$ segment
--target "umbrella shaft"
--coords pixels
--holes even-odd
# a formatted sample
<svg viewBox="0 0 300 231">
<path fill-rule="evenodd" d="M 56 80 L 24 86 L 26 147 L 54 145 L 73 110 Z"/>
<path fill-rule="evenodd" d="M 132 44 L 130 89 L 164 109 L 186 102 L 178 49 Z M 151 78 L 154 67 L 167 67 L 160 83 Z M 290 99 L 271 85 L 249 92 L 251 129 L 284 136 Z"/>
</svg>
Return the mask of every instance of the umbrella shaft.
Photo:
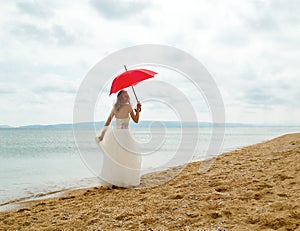
<svg viewBox="0 0 300 231">
<path fill-rule="evenodd" d="M 133 86 L 131 86 L 134 94 L 137 102 L 138 102 L 138 98 L 137 97 L 134 89 Z M 125 64 L 124 67 L 127 72 L 127 68 Z"/>
<path fill-rule="evenodd" d="M 137 102 L 138 102 L 138 97 L 137 99 L 136 93 L 133 86 L 131 86 L 134 94 Z"/>
</svg>

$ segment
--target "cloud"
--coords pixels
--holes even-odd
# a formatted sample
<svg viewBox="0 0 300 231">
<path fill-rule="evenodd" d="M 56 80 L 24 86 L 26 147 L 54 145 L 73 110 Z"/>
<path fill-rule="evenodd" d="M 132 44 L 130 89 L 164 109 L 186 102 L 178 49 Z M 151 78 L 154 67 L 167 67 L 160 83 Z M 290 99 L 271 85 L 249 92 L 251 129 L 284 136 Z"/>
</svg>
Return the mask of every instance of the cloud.
<svg viewBox="0 0 300 231">
<path fill-rule="evenodd" d="M 44 3 L 40 1 L 35 1 L 31 2 L 27 1 L 23 1 L 21 2 L 17 2 L 16 5 L 20 12 L 32 16 L 40 18 L 47 18 L 51 16 L 53 16 L 53 14 L 52 10 L 44 4 L 45 5 L 41 5 Z"/>
<path fill-rule="evenodd" d="M 231 93 L 230 97 L 225 96 L 235 102 L 250 108 L 257 108 L 269 110 L 278 107 L 289 109 L 300 106 L 300 101 L 297 99 L 300 98 L 300 93 L 298 89 L 298 74 L 288 68 L 276 68 L 276 64 L 274 67 L 271 65 L 261 69 L 257 67 L 253 67 L 249 69 L 238 74 L 240 78 L 238 82 L 234 84 L 230 84 L 227 89 L 231 86 L 235 91 Z"/>
<path fill-rule="evenodd" d="M 259 88 L 257 87 L 255 88 L 244 89 L 242 93 L 242 98 L 241 96 L 240 101 L 248 104 L 252 107 L 260 107 L 267 108 L 282 104 L 283 103 L 286 101 L 277 96 L 269 92 L 267 88 Z"/>
<path fill-rule="evenodd" d="M 7 84 L 0 84 L 0 95 L 7 94 L 11 94 L 15 93 L 15 89 L 11 86 Z"/>
<path fill-rule="evenodd" d="M 149 2 L 141 1 L 131 1 L 111 0 L 91 0 L 90 3 L 99 14 L 107 19 L 118 20 L 129 18 L 133 16 L 141 14 L 144 10 L 148 8 L 150 4 Z"/>
<path fill-rule="evenodd" d="M 14 37 L 15 36 L 20 39 L 23 39 L 40 43 L 56 44 L 64 46 L 69 46 L 73 44 L 76 39 L 74 35 L 66 30 L 63 26 L 58 25 L 44 26 L 39 26 L 35 25 L 37 24 L 16 22 L 13 26 L 12 24 L 11 33 Z"/>
<path fill-rule="evenodd" d="M 13 83 L 17 85 L 25 82 L 27 83 L 34 82 L 43 78 L 46 80 L 45 76 L 54 75 L 64 76 L 64 78 L 74 78 L 75 74 L 80 70 L 78 68 L 74 69 L 67 65 L 60 63 L 61 64 L 47 63 L 36 63 L 29 60 L 25 61 L 21 59 L 13 59 L 0 62 L 0 66 L 1 70 L 0 75 L 0 81 L 5 82 L 5 83 L 9 82 Z"/>
<path fill-rule="evenodd" d="M 232 29 L 228 30 L 228 29 L 220 33 L 220 35 L 216 38 L 215 42 L 216 41 L 226 45 L 230 47 L 237 47 L 237 48 L 246 46 L 248 45 L 250 41 L 249 36 L 240 30 Z"/>
<path fill-rule="evenodd" d="M 46 94 L 51 93 L 49 94 L 63 93 L 75 95 L 78 89 L 78 85 L 77 87 L 74 81 L 68 81 L 63 79 L 62 77 L 53 75 L 48 75 L 40 79 L 39 79 L 37 84 L 34 85 L 37 85 L 33 87 L 32 91 L 35 93 L 42 94 Z"/>
<path fill-rule="evenodd" d="M 160 1 L 112 0 L 62 1 L 58 0 L 32 1 L 20 0 L 16 1 L 2 1 L 0 5 L 2 10 L 0 25 L 2 29 L 0 33 L 0 80 L 1 108 L 6 108 L 6 113 L 1 111 L 2 121 L 8 124 L 67 122 L 72 115 L 72 107 L 77 87 L 94 64 L 116 51 L 123 48 L 139 44 L 160 44 L 172 46 L 184 50 L 199 60 L 212 75 L 221 91 L 226 108 L 228 120 L 234 122 L 275 121 L 279 118 L 283 120 L 287 115 L 294 114 L 294 121 L 299 122 L 300 95 L 299 86 L 300 33 L 298 29 L 300 24 L 299 0 L 286 1 L 282 0 L 251 0 L 241 1 L 229 0 L 225 2 L 214 0 L 203 0 L 200 5 L 196 0 L 178 1 Z M 169 75 L 157 76 L 155 80 L 164 80 L 178 88 L 194 104 L 203 120 L 203 111 L 208 111 L 201 92 L 194 90 L 180 78 L 175 78 L 174 72 Z M 143 111 L 143 118 L 151 119 L 161 113 L 167 119 L 164 105 L 147 102 Z M 105 101 L 100 101 L 100 108 L 110 109 L 114 98 L 106 93 Z M 177 94 L 168 101 L 181 107 L 183 103 Z M 160 98 L 164 93 L 159 89 L 152 89 L 151 97 Z M 171 60 L 177 68 L 185 61 L 175 56 Z M 142 82 L 136 88 L 138 94 L 142 97 L 145 89 Z M 57 113 L 51 112 L 50 107 L 56 108 L 58 104 L 61 111 L 60 118 Z M 103 113 L 106 120 L 107 114 L 105 110 Z M 277 119 L 272 115 L 277 112 Z M 136 103 L 133 95 L 132 102 Z"/>
<path fill-rule="evenodd" d="M 296 0 L 292 0 L 288 2 L 281 0 L 268 0 L 264 1 L 258 0 L 253 1 L 244 1 L 246 2 L 228 1 L 227 5 L 221 4 L 214 6 L 221 9 L 217 16 L 208 22 L 209 27 L 214 29 L 215 33 L 209 32 L 215 36 L 215 45 L 219 45 L 229 49 L 246 47 L 247 52 L 251 51 L 259 52 L 263 50 L 274 49 L 278 54 L 278 49 L 284 49 L 279 52 L 284 52 L 285 49 L 294 49 L 294 47 L 298 47 L 300 43 L 299 41 L 300 32 L 298 28 L 300 21 L 300 16 L 299 12 L 300 2 Z M 229 12 L 224 15 L 224 11 Z M 223 22 L 219 21 L 223 18 Z"/>
<path fill-rule="evenodd" d="M 253 1 L 253 10 L 254 10 L 252 15 L 247 15 L 247 20 L 245 20 L 245 25 L 255 30 L 263 32 L 267 32 L 271 31 L 282 30 L 289 26 L 298 25 L 300 19 L 299 12 L 300 2 L 296 0 L 292 0 L 288 2 L 281 0 L 272 0 L 270 1 Z"/>
</svg>

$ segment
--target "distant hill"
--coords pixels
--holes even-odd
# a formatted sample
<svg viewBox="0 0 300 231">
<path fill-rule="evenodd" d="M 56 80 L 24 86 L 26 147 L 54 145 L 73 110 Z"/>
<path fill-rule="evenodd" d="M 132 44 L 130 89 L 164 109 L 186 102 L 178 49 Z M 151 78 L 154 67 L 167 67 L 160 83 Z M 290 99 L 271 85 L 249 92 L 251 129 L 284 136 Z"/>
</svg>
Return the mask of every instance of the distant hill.
<svg viewBox="0 0 300 231">
<path fill-rule="evenodd" d="M 13 128 L 13 127 L 6 125 L 0 125 L 0 129 L 3 128 Z"/>
<path fill-rule="evenodd" d="M 42 128 L 72 128 L 73 126 L 73 124 L 55 124 L 51 125 L 30 125 L 20 126 L 17 128 L 33 128 L 31 129 L 37 128 L 35 129 Z"/>
<path fill-rule="evenodd" d="M 141 121 L 137 124 L 131 121 L 130 123 L 130 127 L 134 128 L 155 127 L 160 127 L 164 126 L 170 128 L 190 127 L 190 128 L 199 126 L 200 127 L 214 127 L 212 126 L 221 127 L 225 126 L 228 127 L 249 127 L 260 126 L 258 125 L 247 124 L 237 123 L 227 123 L 223 124 L 219 123 L 201 122 L 191 122 L 169 121 Z M 104 126 L 105 122 L 103 121 L 99 121 L 101 122 L 89 122 L 73 124 L 71 123 L 60 124 L 44 125 L 38 125 L 40 124 L 32 125 L 20 126 L 16 128 L 27 129 L 42 129 L 40 128 L 47 129 L 72 129 L 73 127 L 78 128 L 90 128 L 95 126 L 96 128 L 100 128 Z M 6 125 L 0 125 L 0 128 L 15 128 L 10 126 Z M 115 122 L 112 122 L 112 125 L 115 125 Z"/>
<path fill-rule="evenodd" d="M 175 121 L 141 121 L 137 124 L 133 122 L 130 122 L 130 127 L 137 128 L 150 127 L 160 127 L 165 126 L 171 128 L 189 127 L 193 127 L 197 126 L 198 123 L 192 122 L 183 122 L 183 123 Z M 27 129 L 25 128 L 32 129 L 46 128 L 53 129 L 57 128 L 64 129 L 70 129 L 74 127 L 77 128 L 88 128 L 93 127 L 100 128 L 104 126 L 105 122 L 101 121 L 102 122 L 98 122 L 92 123 L 94 122 L 89 122 L 73 124 L 64 124 L 44 125 L 31 125 L 21 126 L 17 128 L 22 128 Z M 208 127 L 213 125 L 208 123 L 204 123 L 199 126 L 203 126 Z M 115 125 L 115 121 L 113 121 L 112 123 L 113 127 Z"/>
</svg>

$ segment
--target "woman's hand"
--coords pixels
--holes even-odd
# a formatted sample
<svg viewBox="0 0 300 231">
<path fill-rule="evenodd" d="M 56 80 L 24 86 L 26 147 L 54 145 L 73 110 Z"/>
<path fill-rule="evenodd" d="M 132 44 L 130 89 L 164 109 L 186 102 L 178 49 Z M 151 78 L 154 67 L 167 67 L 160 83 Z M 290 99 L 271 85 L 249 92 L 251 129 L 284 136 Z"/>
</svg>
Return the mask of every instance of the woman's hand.
<svg viewBox="0 0 300 231">
<path fill-rule="evenodd" d="M 99 143 L 103 140 L 104 136 L 102 135 L 97 137 L 96 138 L 96 142 Z"/>
<path fill-rule="evenodd" d="M 137 111 L 140 112 L 141 112 L 141 103 L 139 101 L 137 104 Z"/>
<path fill-rule="evenodd" d="M 98 142 L 101 142 L 103 140 L 104 136 L 104 134 L 100 135 L 98 138 Z"/>
<path fill-rule="evenodd" d="M 102 141 L 106 132 L 108 128 L 108 126 L 104 126 L 101 131 L 101 135 L 97 137 L 98 143 Z"/>
</svg>

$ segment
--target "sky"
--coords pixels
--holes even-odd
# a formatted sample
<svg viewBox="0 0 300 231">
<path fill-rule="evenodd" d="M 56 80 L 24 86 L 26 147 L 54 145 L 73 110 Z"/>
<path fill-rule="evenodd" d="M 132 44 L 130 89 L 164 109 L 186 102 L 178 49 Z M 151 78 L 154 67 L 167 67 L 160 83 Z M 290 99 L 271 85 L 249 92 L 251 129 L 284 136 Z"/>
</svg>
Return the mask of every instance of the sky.
<svg viewBox="0 0 300 231">
<path fill-rule="evenodd" d="M 0 124 L 14 126 L 38 124 L 72 123 L 74 101 L 80 85 L 93 66 L 107 56 L 121 49 L 142 44 L 158 44 L 172 46 L 190 54 L 202 63 L 212 76 L 223 98 L 227 122 L 290 125 L 300 125 L 300 51 L 300 0 L 225 0 L 189 0 L 183 1 L 135 0 L 40 0 L 0 1 Z M 170 108 L 151 102 L 143 102 L 142 120 L 174 120 L 176 116 L 168 116 Z M 195 107 L 199 121 L 211 121 L 209 109 L 201 95 L 188 98 Z M 171 82 L 189 96 L 191 90 L 189 84 L 180 76 L 165 70 L 158 78 Z M 98 120 L 105 120 L 115 97 L 100 96 L 95 112 Z M 174 98 L 174 104 L 178 104 L 178 99 Z M 142 85 L 136 90 L 143 91 Z"/>
</svg>

